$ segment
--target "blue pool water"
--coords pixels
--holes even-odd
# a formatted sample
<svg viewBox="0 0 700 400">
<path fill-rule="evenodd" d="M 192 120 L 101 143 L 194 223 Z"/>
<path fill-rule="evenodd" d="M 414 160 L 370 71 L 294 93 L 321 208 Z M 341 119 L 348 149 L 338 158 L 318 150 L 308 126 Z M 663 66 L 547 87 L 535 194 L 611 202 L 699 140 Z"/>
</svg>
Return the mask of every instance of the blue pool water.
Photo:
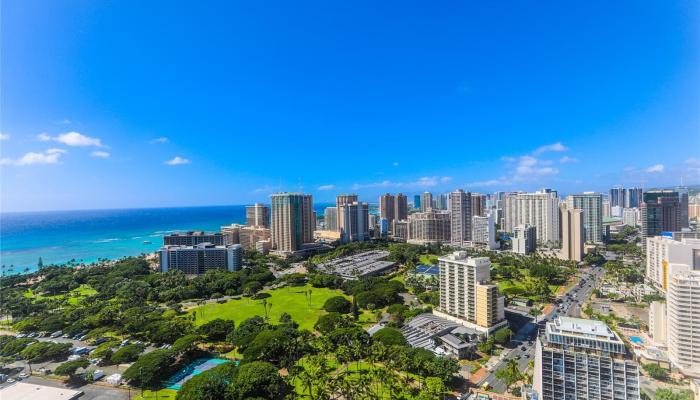
<svg viewBox="0 0 700 400">
<path fill-rule="evenodd" d="M 200 358 L 202 359 L 197 359 L 191 362 L 185 367 L 172 376 L 166 383 L 166 387 L 170 389 L 179 390 L 185 382 L 193 377 L 202 373 L 203 372 L 225 363 L 230 362 L 230 360 L 211 358 Z"/>
<path fill-rule="evenodd" d="M 439 268 L 438 266 L 430 265 L 420 265 L 416 267 L 416 273 L 432 275 L 436 275 L 435 276 L 439 275 Z"/>
<path fill-rule="evenodd" d="M 643 339 L 637 336 L 630 336 L 630 340 L 634 343 L 640 345 L 642 345 L 644 343 Z"/>
</svg>

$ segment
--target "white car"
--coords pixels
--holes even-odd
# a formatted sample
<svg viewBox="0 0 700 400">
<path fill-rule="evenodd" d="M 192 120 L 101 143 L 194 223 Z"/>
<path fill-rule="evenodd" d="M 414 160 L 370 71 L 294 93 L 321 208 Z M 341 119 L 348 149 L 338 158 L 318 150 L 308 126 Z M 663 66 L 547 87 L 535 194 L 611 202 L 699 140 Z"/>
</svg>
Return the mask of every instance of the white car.
<svg viewBox="0 0 700 400">
<path fill-rule="evenodd" d="M 29 374 L 22 372 L 24 373 L 20 373 L 19 376 L 20 378 L 24 379 L 29 377 Z"/>
</svg>

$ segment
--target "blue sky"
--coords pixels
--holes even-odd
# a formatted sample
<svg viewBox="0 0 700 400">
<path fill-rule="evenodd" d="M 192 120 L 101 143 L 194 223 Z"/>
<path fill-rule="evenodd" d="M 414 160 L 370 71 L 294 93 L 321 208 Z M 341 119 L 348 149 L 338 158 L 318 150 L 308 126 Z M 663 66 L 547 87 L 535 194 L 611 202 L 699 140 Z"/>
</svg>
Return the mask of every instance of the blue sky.
<svg viewBox="0 0 700 400">
<path fill-rule="evenodd" d="M 1 45 L 1 209 L 5 211 L 225 204 L 266 201 L 271 191 L 300 189 L 314 194 L 319 201 L 330 200 L 338 192 L 356 192 L 370 202 L 381 192 L 446 191 L 459 188 L 482 192 L 553 187 L 565 193 L 606 189 L 615 184 L 651 186 L 700 183 L 700 9 L 697 2 L 501 2 L 423 2 L 401 1 L 232 2 L 54 1 L 10 0 L 2 2 Z"/>
</svg>

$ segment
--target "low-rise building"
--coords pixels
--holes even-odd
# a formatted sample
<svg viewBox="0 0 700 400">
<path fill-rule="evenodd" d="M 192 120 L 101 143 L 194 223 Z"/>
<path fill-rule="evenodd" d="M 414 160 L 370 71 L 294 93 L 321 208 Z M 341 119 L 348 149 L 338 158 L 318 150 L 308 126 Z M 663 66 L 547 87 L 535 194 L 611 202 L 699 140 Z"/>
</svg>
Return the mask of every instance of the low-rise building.
<svg viewBox="0 0 700 400">
<path fill-rule="evenodd" d="M 396 263 L 392 261 L 385 261 L 390 252 L 383 250 L 373 250 L 334 259 L 316 266 L 319 271 L 340 276 L 345 279 L 354 280 L 362 277 L 382 274 L 392 270 L 396 267 Z"/>
<path fill-rule="evenodd" d="M 210 270 L 221 269 L 231 271 L 240 270 L 243 266 L 243 248 L 240 244 L 225 246 L 216 246 L 210 243 L 201 243 L 195 246 L 164 246 L 159 250 L 160 272 L 166 272 L 172 270 L 179 270 L 188 275 L 197 275 L 202 274 Z"/>
</svg>

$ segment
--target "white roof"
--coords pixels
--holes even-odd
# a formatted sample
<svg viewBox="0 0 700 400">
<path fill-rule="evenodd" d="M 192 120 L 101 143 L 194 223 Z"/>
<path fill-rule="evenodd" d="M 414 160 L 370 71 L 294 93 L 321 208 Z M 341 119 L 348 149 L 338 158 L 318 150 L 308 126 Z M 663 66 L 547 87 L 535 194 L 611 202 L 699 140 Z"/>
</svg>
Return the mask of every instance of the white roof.
<svg viewBox="0 0 700 400">
<path fill-rule="evenodd" d="M 0 389 L 0 399 L 17 400 L 72 400 L 77 398 L 83 393 L 82 391 L 46 386 L 22 382 L 18 382 Z"/>
<path fill-rule="evenodd" d="M 556 326 L 563 332 L 568 332 L 597 336 L 610 337 L 611 332 L 607 325 L 601 321 L 577 318 L 574 318 L 561 316 L 559 317 Z"/>
</svg>

